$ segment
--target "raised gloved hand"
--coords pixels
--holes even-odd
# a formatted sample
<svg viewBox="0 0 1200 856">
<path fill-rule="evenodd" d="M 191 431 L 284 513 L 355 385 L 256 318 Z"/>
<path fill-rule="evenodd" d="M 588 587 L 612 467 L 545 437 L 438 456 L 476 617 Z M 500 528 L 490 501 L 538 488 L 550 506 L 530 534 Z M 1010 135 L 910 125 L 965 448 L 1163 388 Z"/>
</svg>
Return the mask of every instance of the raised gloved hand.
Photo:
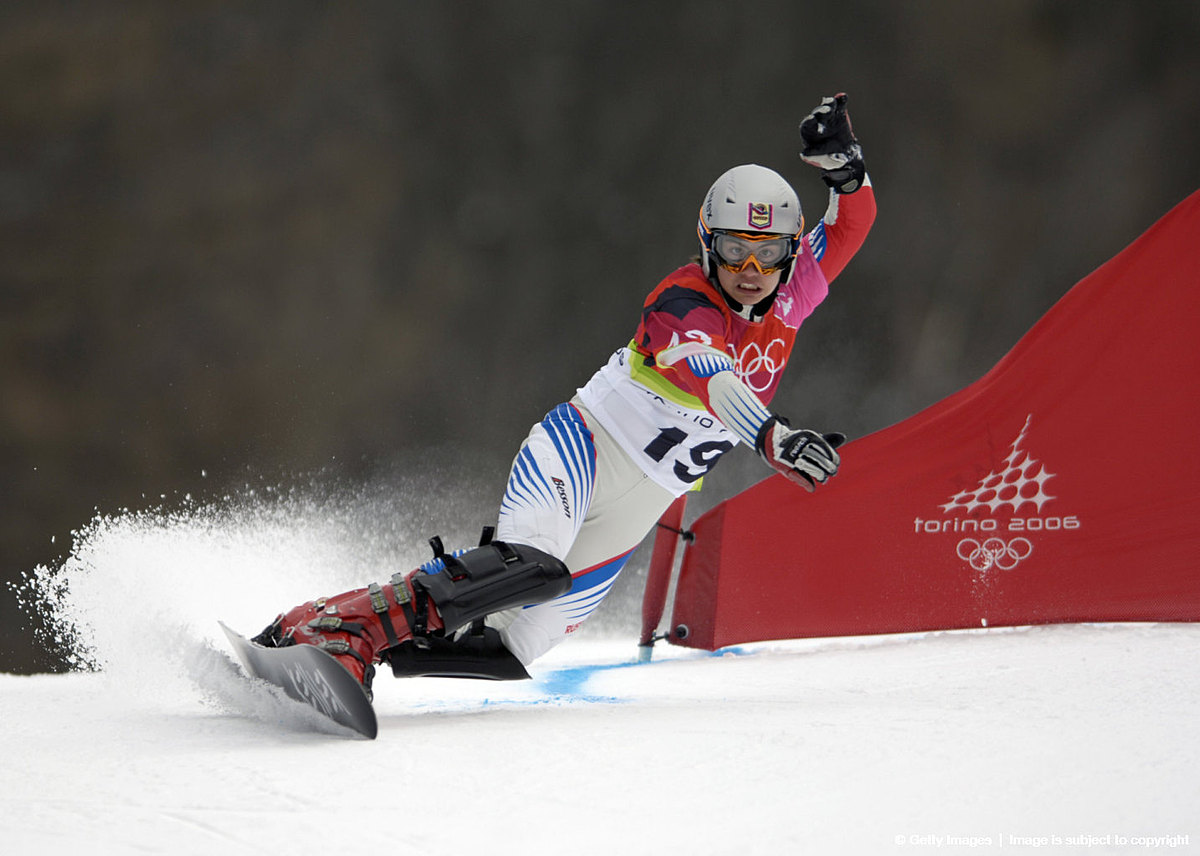
<svg viewBox="0 0 1200 856">
<path fill-rule="evenodd" d="M 839 193 L 853 193 L 862 186 L 865 174 L 862 149 L 855 136 L 846 108 L 847 97 L 844 92 L 824 99 L 800 124 L 800 134 L 804 147 L 800 156 L 805 162 L 822 170 L 822 177 L 826 184 Z"/>
<path fill-rule="evenodd" d="M 846 441 L 845 435 L 840 433 L 821 434 L 807 429 L 792 430 L 786 420 L 777 416 L 773 416 L 764 423 L 757 436 L 755 446 L 760 456 L 772 467 L 811 493 L 817 483 L 822 483 L 837 473 L 841 459 L 835 449 Z"/>
</svg>

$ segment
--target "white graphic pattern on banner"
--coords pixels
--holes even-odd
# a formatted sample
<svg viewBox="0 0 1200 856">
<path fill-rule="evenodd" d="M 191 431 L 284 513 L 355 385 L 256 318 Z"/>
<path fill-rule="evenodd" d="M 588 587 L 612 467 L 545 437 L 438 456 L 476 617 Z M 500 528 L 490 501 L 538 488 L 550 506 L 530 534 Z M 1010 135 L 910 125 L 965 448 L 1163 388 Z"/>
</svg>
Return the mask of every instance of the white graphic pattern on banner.
<svg viewBox="0 0 1200 856">
<path fill-rule="evenodd" d="M 1021 448 L 1032 419 L 1030 414 L 1005 459 L 1005 467 L 999 472 L 988 473 L 972 491 L 961 491 L 940 507 L 946 515 L 961 509 L 969 515 L 978 508 L 987 507 L 992 514 L 1005 506 L 1010 506 L 1014 515 L 1027 503 L 1032 503 L 1039 514 L 1044 504 L 1054 498 L 1045 491 L 1046 483 L 1055 476 L 1047 471 L 1041 463 L 1031 457 Z"/>
</svg>

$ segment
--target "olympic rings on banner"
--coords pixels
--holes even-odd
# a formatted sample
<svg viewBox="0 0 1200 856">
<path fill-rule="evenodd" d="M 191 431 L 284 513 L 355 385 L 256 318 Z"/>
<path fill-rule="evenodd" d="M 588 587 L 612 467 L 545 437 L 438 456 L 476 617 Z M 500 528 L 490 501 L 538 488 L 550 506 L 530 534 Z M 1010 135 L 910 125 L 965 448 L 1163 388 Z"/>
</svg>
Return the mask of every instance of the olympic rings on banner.
<svg viewBox="0 0 1200 856">
<path fill-rule="evenodd" d="M 1006 543 L 1002 538 L 992 537 L 980 542 L 971 538 L 964 538 L 957 544 L 957 556 L 967 562 L 976 570 L 985 571 L 995 567 L 1005 570 L 1011 570 L 1021 561 L 1029 557 L 1033 549 L 1032 543 L 1024 537 L 1017 537 Z"/>
</svg>

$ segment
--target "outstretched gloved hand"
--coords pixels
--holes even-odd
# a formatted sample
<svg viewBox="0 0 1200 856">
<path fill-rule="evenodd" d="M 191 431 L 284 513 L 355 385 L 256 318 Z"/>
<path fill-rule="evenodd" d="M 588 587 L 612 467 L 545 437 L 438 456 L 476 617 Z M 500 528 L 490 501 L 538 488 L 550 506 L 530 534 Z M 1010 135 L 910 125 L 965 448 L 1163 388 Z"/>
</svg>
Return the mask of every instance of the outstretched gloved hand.
<svg viewBox="0 0 1200 856">
<path fill-rule="evenodd" d="M 773 416 L 763 424 L 756 438 L 756 449 L 765 462 L 795 483 L 812 493 L 816 484 L 825 482 L 839 471 L 840 457 L 835 449 L 846 441 L 845 435 L 840 433 L 821 434 L 807 429 L 792 430 L 786 420 L 777 416 Z"/>
<path fill-rule="evenodd" d="M 822 170 L 822 179 L 837 193 L 853 193 L 862 186 L 865 174 L 862 148 L 855 137 L 846 107 L 847 97 L 844 92 L 824 99 L 800 124 L 800 134 L 804 147 L 800 156 L 803 161 Z"/>
</svg>

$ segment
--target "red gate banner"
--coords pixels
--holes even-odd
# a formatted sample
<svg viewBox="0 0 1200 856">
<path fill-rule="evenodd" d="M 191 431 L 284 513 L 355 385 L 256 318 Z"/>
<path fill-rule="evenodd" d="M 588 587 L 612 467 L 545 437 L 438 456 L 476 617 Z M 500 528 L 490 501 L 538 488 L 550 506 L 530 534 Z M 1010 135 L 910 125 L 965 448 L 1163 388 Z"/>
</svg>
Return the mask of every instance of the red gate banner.
<svg viewBox="0 0 1200 856">
<path fill-rule="evenodd" d="M 1077 284 L 979 381 L 903 422 L 851 443 L 843 449 L 843 472 L 811 496 L 776 475 L 721 504 L 693 523 L 694 540 L 684 552 L 671 623 L 688 627 L 681 644 L 709 649 L 756 640 L 1088 621 L 1200 621 L 1200 193 L 1193 193 L 1120 254 Z"/>
</svg>

